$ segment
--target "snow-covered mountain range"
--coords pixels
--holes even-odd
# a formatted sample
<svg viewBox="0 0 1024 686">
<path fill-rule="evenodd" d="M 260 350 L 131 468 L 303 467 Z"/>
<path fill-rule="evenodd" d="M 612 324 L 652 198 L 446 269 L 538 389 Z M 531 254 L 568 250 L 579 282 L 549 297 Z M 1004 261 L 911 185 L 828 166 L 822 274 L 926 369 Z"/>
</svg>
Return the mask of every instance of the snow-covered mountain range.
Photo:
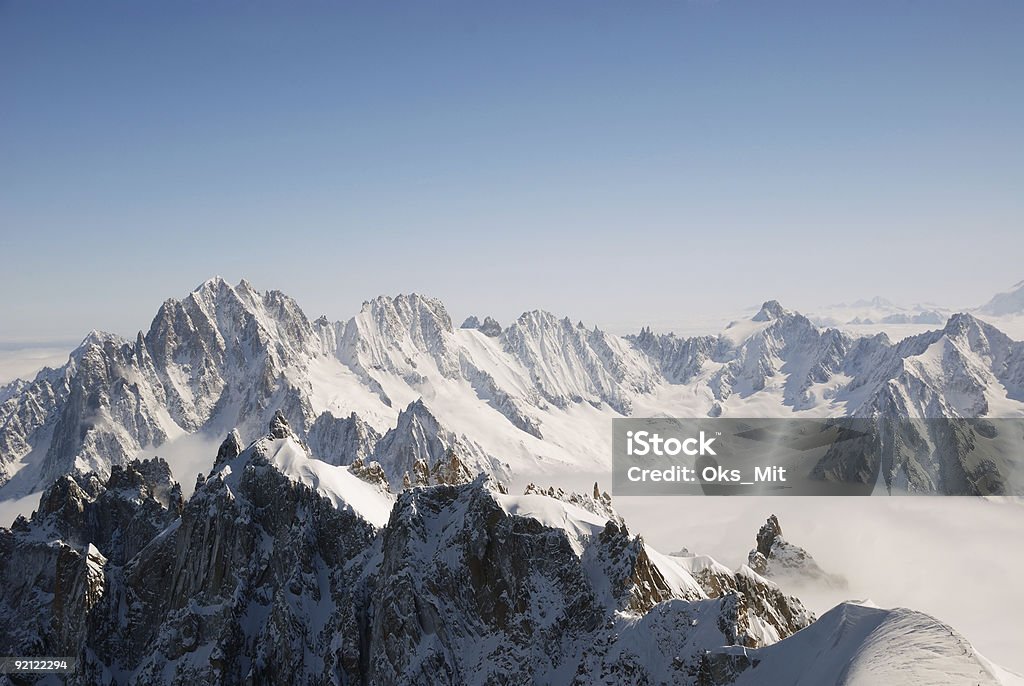
<svg viewBox="0 0 1024 686">
<path fill-rule="evenodd" d="M 825 308 L 823 312 L 812 317 L 816 324 L 827 326 L 836 326 L 847 325 L 856 326 L 913 324 L 932 325 L 941 325 L 952 312 L 948 309 L 932 304 L 915 304 L 907 306 L 900 305 L 880 296 L 876 296 L 868 300 L 858 300 L 847 303 L 839 303 Z"/>
<path fill-rule="evenodd" d="M 389 491 L 385 475 L 356 464 L 345 468 L 313 458 L 281 414 L 273 416 L 267 433 L 244 449 L 232 431 L 187 501 L 160 458 L 112 466 L 109 477 L 78 473 L 60 476 L 45 492 L 36 513 L 0 531 L 0 645 L 15 655 L 73 655 L 80 663 L 64 683 L 173 684 L 636 684 L 734 685 L 861 684 L 1018 685 L 1022 679 L 988 662 L 956 631 L 925 614 L 844 602 L 816 621 L 799 600 L 747 566 L 732 571 L 706 556 L 663 556 L 629 531 L 608 497 L 529 487 L 525 495 L 511 495 L 486 474 L 465 482 Z"/>
<path fill-rule="evenodd" d="M 258 436 L 276 411 L 281 411 L 315 457 L 337 466 L 360 459 L 379 462 L 394 489 L 421 471 L 456 458 L 468 473 L 486 472 L 501 481 L 524 476 L 537 480 L 565 471 L 608 469 L 611 451 L 607 419 L 618 416 L 743 417 L 851 416 L 940 417 L 1024 417 L 1024 346 L 968 313 L 954 314 L 939 328 L 895 342 L 883 334 L 858 337 L 814 323 L 770 300 L 752 318 L 732 323 L 719 335 L 684 338 L 645 330 L 623 338 L 541 311 L 527 312 L 504 328 L 491 318 L 471 318 L 457 329 L 441 302 L 416 294 L 374 298 L 348 321 L 309 320 L 295 301 L 278 291 L 260 292 L 244 281 L 235 286 L 215 277 L 180 300 L 166 300 L 147 330 L 133 340 L 92 332 L 62 366 L 0 388 L 0 498 L 11 498 L 39 491 L 70 471 L 94 471 L 102 476 L 146 451 L 160 453 L 190 435 L 218 437 L 236 428 L 245 442 Z M 890 486 L 928 492 L 954 487 L 970 494 L 982 478 L 992 493 L 991 477 L 951 458 L 944 463 L 893 463 L 884 476 Z M 1004 474 L 994 491 L 1016 492 L 1020 484 Z M 189 489 L 196 473 L 174 473 Z"/>
<path fill-rule="evenodd" d="M 623 338 L 536 310 L 505 326 L 486 316 L 455 326 L 441 302 L 417 294 L 374 298 L 348 321 L 310 320 L 288 296 L 212 278 L 181 300 L 168 300 L 134 341 L 93 331 L 63 365 L 0 388 L 0 497 L 39 493 L 34 514 L 0 530 L 0 642 L 7 654 L 75 656 L 81 664 L 68 683 L 665 684 L 701 685 L 830 683 L 1021 684 L 1020 678 L 986 661 L 957 631 L 922 613 L 846 602 L 818 618 L 775 582 L 790 575 L 832 586 L 843 584 L 841 570 L 821 571 L 808 552 L 785 539 L 774 516 L 759 530 L 748 564 L 731 569 L 704 555 L 663 555 L 630 531 L 606 492 L 574 493 L 548 486 L 559 474 L 607 470 L 610 459 L 609 419 L 622 416 L 821 416 L 975 417 L 1024 416 L 1024 346 L 967 313 L 952 315 L 940 328 L 893 343 L 884 335 L 858 337 L 820 326 L 772 301 L 718 335 L 684 338 L 645 330 Z M 952 455 L 888 465 L 887 484 L 922 491 L 992 486 L 993 475 Z M 217 438 L 202 460 L 181 461 L 139 456 L 204 449 L 196 437 Z M 510 494 L 507 484 L 529 478 L 524 495 Z M 915 444 L 936 444 L 925 428 Z M 1009 478 L 996 483 L 1015 493 Z"/>
</svg>

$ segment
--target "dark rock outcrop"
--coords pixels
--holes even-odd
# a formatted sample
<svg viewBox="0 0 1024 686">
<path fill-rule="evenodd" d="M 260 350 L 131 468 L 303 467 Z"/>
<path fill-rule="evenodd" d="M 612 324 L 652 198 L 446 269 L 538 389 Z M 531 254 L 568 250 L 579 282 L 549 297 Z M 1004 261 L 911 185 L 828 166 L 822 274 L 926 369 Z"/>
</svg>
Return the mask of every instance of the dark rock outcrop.
<svg viewBox="0 0 1024 686">
<path fill-rule="evenodd" d="M 842 576 L 825 572 L 806 550 L 789 542 L 784 538 L 781 525 L 777 517 L 773 513 L 760 528 L 756 536 L 756 547 L 748 553 L 748 566 L 759 574 L 775 579 L 802 582 L 820 583 L 835 588 L 845 588 L 848 584 Z"/>
</svg>

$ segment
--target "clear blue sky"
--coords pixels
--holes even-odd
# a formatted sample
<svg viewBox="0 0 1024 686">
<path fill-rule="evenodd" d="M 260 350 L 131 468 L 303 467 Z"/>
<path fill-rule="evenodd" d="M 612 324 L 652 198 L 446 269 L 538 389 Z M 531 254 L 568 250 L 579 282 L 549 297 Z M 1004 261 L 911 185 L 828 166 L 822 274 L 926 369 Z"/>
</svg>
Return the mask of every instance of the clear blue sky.
<svg viewBox="0 0 1024 686">
<path fill-rule="evenodd" d="M 1024 277 L 1024 2 L 1014 1 L 758 2 L 393 2 L 381 3 L 29 2 L 0 2 L 0 340 L 76 337 L 95 327 L 128 334 L 147 325 L 163 298 L 180 296 L 214 273 L 294 294 L 311 316 L 348 317 L 370 296 L 416 290 L 444 298 L 455 316 L 493 314 L 504 321 L 535 306 L 598 324 L 674 319 L 776 299 L 796 309 L 881 294 L 897 301 L 976 305 Z"/>
</svg>

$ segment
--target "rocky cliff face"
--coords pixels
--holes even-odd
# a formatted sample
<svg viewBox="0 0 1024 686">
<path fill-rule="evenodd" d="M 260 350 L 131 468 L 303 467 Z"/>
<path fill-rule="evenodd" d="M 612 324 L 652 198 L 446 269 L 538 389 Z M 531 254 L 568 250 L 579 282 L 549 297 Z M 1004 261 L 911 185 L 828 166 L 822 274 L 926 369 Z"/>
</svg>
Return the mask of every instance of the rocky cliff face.
<svg viewBox="0 0 1024 686">
<path fill-rule="evenodd" d="M 156 460 L 115 468 L 105 484 L 96 476 L 63 479 L 47 491 L 36 515 L 2 532 L 4 601 L 0 619 L 1 642 L 22 654 L 76 655 L 84 664 L 73 683 L 332 683 L 348 650 L 357 650 L 360 635 L 351 598 L 378 531 L 354 510 L 339 507 L 307 485 L 293 481 L 268 458 L 278 443 L 295 443 L 286 422 L 281 421 L 267 437 L 232 457 L 234 437 L 227 439 L 221 463 L 183 506 L 177 486 L 168 487 L 166 465 Z"/>
<path fill-rule="evenodd" d="M 323 412 L 314 422 L 307 435 L 307 442 L 312 452 L 326 462 L 336 465 L 347 465 L 359 460 L 366 460 L 373 454 L 381 436 L 373 427 L 354 412 L 347 417 L 341 418 L 334 417 L 330 412 Z"/>
<path fill-rule="evenodd" d="M 395 488 L 399 488 L 410 479 L 413 485 L 427 485 L 437 483 L 460 483 L 470 479 L 479 472 L 494 474 L 501 478 L 507 478 L 509 474 L 507 467 L 491 457 L 476 444 L 464 436 L 459 436 L 441 425 L 421 400 L 416 400 L 399 414 L 397 425 L 378 441 L 372 458 L 381 464 Z"/>
<path fill-rule="evenodd" d="M 103 617 L 114 589 L 121 587 L 123 566 L 178 520 L 184 508 L 179 487 L 171 481 L 167 464 L 157 459 L 145 462 L 134 461 L 122 467 L 116 467 L 105 482 L 95 474 L 62 476 L 44 495 L 31 519 L 19 518 L 9 530 L 0 528 L 0 585 L 4 589 L 0 615 L 0 644 L 20 655 L 79 655 L 89 636 L 107 629 L 109 618 Z"/>
</svg>

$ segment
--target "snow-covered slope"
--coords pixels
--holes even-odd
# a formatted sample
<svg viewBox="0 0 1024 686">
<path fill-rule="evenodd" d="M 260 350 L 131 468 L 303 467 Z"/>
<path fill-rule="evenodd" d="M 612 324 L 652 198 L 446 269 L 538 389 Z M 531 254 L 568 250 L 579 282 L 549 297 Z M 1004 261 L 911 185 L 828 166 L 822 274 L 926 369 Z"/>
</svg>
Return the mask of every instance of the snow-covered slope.
<svg viewBox="0 0 1024 686">
<path fill-rule="evenodd" d="M 901 608 L 890 610 L 859 604 L 847 603 L 838 606 L 824 615 L 815 623 L 781 643 L 752 651 L 726 650 L 716 656 L 723 671 L 727 664 L 738 674 L 734 680 L 723 682 L 743 686 L 770 684 L 774 686 L 796 686 L 802 684 L 841 684 L 845 686 L 874 686 L 881 684 L 896 686 L 1018 686 L 1024 680 L 995 666 L 978 654 L 970 644 L 952 628 L 925 614 Z"/>
<path fill-rule="evenodd" d="M 305 447 L 299 443 L 282 415 L 277 415 L 272 422 L 270 435 L 260 439 L 233 457 L 234 446 L 238 446 L 237 434 L 231 434 L 222 446 L 213 470 L 208 478 L 220 478 L 228 488 L 234 491 L 239 489 L 244 470 L 266 468 L 275 470 L 292 481 L 303 485 L 330 501 L 336 509 L 348 511 L 377 527 L 383 527 L 388 520 L 395 499 L 384 483 L 370 483 L 356 475 L 350 468 L 334 465 L 312 458 Z"/>
</svg>

